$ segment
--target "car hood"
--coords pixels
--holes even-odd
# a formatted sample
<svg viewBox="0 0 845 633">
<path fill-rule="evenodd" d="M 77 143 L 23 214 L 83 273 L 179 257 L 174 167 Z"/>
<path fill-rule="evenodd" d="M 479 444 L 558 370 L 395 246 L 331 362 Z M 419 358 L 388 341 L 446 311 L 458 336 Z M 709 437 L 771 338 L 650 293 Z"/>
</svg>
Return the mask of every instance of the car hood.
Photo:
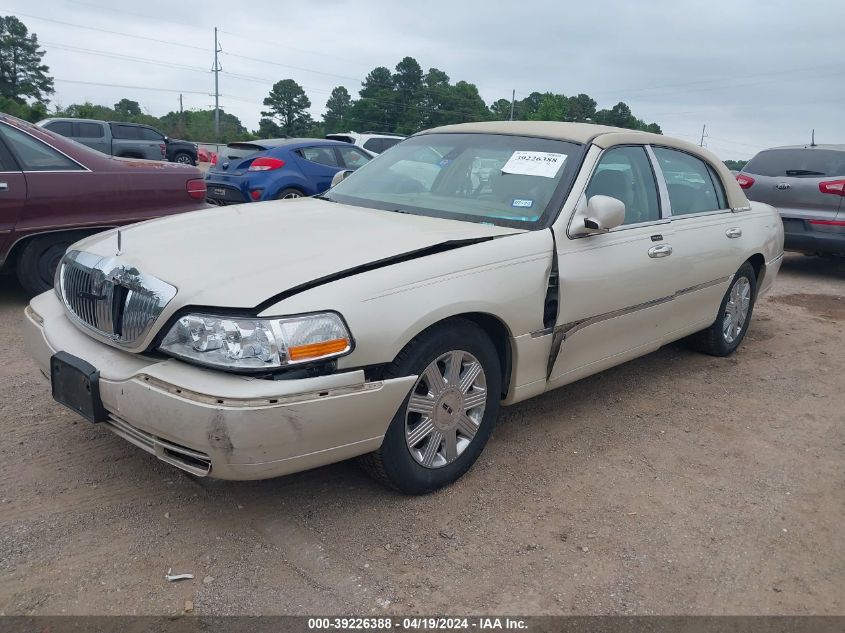
<svg viewBox="0 0 845 633">
<path fill-rule="evenodd" d="M 518 229 L 369 209 L 314 199 L 301 199 L 247 204 L 197 211 L 146 222 L 121 229 L 121 252 L 117 260 L 177 287 L 177 294 L 166 312 L 190 305 L 242 308 L 255 308 L 277 294 L 374 264 L 389 265 L 390 259 L 415 253 L 423 256 L 427 249 L 447 248 L 461 243 L 523 232 Z M 113 230 L 84 239 L 72 248 L 107 257 L 116 257 L 117 231 Z"/>
</svg>

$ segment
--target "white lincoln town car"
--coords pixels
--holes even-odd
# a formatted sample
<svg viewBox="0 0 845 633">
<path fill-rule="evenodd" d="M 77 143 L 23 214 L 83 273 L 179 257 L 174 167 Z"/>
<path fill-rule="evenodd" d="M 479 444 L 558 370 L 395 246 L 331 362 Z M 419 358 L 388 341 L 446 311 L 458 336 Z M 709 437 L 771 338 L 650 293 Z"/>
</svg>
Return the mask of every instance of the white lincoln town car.
<svg viewBox="0 0 845 633">
<path fill-rule="evenodd" d="M 650 352 L 683 337 L 700 351 L 718 356 L 730 355 L 744 339 L 757 297 L 771 287 L 783 258 L 783 227 L 777 212 L 768 205 L 749 202 L 726 167 L 707 150 L 669 137 L 602 126 L 551 122 L 495 122 L 455 125 L 429 130 L 406 139 L 351 175 L 341 172 L 334 187 L 318 198 L 268 202 L 187 213 L 91 236 L 73 245 L 58 266 L 54 291 L 35 297 L 26 309 L 28 346 L 51 385 L 54 399 L 162 460 L 196 475 L 230 479 L 270 478 L 357 456 L 374 477 L 405 493 L 424 493 L 453 482 L 472 466 L 490 436 L 501 406 L 513 404 Z"/>
</svg>

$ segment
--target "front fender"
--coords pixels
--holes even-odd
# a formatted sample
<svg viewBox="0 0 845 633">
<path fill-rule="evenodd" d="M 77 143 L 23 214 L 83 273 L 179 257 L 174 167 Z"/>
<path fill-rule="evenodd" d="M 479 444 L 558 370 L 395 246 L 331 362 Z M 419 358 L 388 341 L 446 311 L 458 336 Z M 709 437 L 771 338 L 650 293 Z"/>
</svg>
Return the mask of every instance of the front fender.
<svg viewBox="0 0 845 633">
<path fill-rule="evenodd" d="M 432 254 L 329 282 L 285 299 L 263 310 L 262 315 L 281 315 L 334 309 L 343 315 L 356 342 L 355 351 L 339 361 L 339 368 L 358 367 L 391 362 L 409 341 L 431 325 L 460 314 L 483 313 L 499 319 L 513 338 L 542 328 L 543 308 L 552 260 L 553 242 L 550 231 L 535 231 L 510 235 L 440 253 Z"/>
</svg>

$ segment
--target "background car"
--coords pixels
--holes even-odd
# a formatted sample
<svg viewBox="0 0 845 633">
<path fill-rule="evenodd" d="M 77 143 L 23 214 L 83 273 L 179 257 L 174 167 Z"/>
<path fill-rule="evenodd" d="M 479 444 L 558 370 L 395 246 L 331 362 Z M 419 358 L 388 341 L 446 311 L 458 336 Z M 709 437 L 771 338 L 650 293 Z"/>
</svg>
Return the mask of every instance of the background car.
<svg viewBox="0 0 845 633">
<path fill-rule="evenodd" d="M 783 220 L 785 235 L 785 249 L 794 251 L 823 254 L 845 254 L 845 145 L 811 145 L 770 148 L 757 154 L 736 177 L 738 183 L 745 191 L 747 197 L 751 200 L 767 203 L 777 208 Z"/>
<path fill-rule="evenodd" d="M 385 151 L 402 140 L 406 137 L 400 135 L 384 134 L 373 132 L 358 133 L 354 132 L 336 133 L 326 135 L 326 139 L 335 140 L 353 144 L 363 148 L 372 154 L 377 155 Z"/>
<path fill-rule="evenodd" d="M 372 158 L 365 150 L 344 142 L 327 140 L 301 139 L 270 139 L 231 143 L 220 153 L 206 175 L 209 202 L 220 205 L 233 204 L 255 201 L 296 198 L 322 193 L 330 187 L 333 176 L 341 170 L 354 170 L 368 162 Z"/>
<path fill-rule="evenodd" d="M 69 245 L 87 235 L 118 226 L 165 215 L 205 208 L 205 183 L 198 168 L 158 161 L 136 160 L 110 157 L 39 127 L 7 115 L 0 115 L 0 255 L 0 270 L 15 271 L 22 285 L 31 293 L 40 293 L 52 287 L 56 266 Z"/>
<path fill-rule="evenodd" d="M 135 123 L 111 122 L 87 119 L 61 118 L 51 118 L 40 121 L 37 125 L 109 155 L 130 158 L 142 158 L 154 160 L 166 160 L 185 164 L 196 165 L 198 156 L 198 148 L 196 144 L 188 141 L 170 138 L 162 132 L 151 126 Z"/>
</svg>

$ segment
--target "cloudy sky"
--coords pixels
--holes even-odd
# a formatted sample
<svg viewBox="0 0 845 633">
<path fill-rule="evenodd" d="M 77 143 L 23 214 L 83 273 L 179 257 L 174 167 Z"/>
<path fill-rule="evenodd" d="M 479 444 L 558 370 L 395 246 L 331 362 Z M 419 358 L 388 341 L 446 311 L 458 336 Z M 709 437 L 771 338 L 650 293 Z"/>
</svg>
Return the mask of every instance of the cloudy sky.
<svg viewBox="0 0 845 633">
<path fill-rule="evenodd" d="M 533 91 L 573 94 L 586 92 L 604 108 L 624 100 L 641 119 L 658 122 L 667 134 L 698 142 L 703 124 L 707 125 L 706 145 L 723 158 L 747 158 L 766 146 L 808 142 L 815 127 L 817 142 L 845 143 L 845 0 L 593 0 L 585 1 L 485 0 L 405 2 L 382 0 L 144 0 L 0 0 L 0 13 L 17 15 L 39 37 L 56 84 L 55 106 L 87 101 L 111 105 L 124 96 L 138 101 L 150 113 L 158 116 L 177 108 L 180 91 L 187 109 L 213 106 L 213 27 L 218 26 L 221 46 L 220 104 L 252 129 L 257 127 L 262 101 L 274 81 L 291 77 L 304 86 L 313 104 L 313 116 L 320 116 L 332 87 L 343 84 L 356 96 L 362 79 L 376 65 L 392 67 L 406 54 L 415 57 L 424 69 L 437 66 L 453 79 L 474 82 L 488 103 L 516 92 L 518 100 Z"/>
</svg>

